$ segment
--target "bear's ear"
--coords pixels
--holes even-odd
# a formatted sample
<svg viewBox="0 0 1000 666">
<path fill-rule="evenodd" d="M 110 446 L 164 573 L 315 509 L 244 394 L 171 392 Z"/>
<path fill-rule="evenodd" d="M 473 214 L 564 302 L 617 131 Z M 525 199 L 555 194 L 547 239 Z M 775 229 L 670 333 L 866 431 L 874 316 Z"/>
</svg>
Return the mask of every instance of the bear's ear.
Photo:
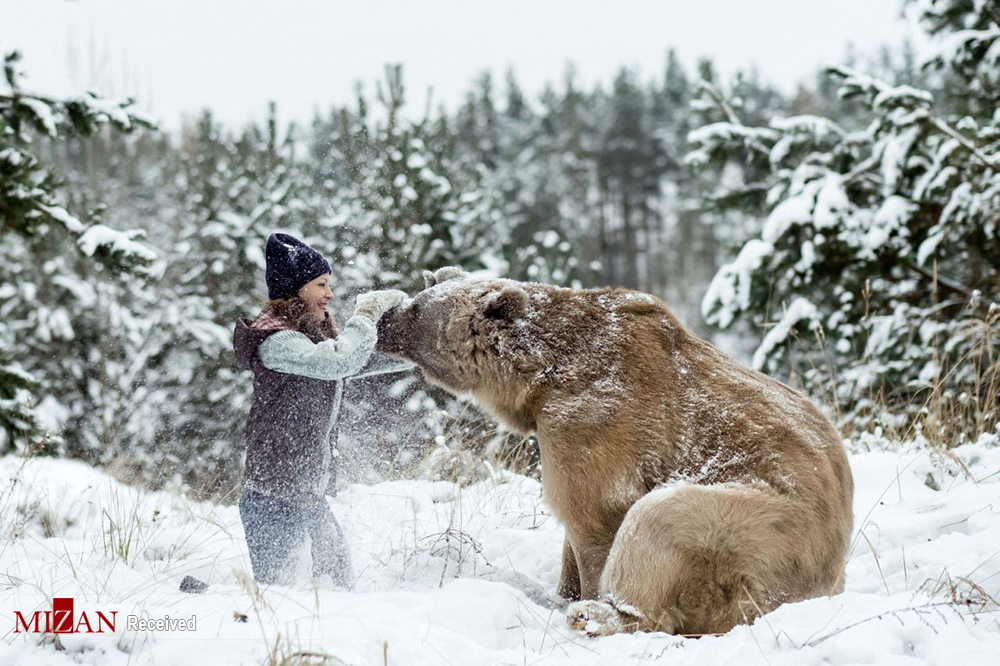
<svg viewBox="0 0 1000 666">
<path fill-rule="evenodd" d="M 433 273 L 427 270 L 423 270 L 423 276 L 426 289 L 430 288 L 445 281 L 453 279 L 463 279 L 468 277 L 469 273 L 458 267 L 452 266 L 447 266 L 439 269 Z"/>
<path fill-rule="evenodd" d="M 490 293 L 484 298 L 481 308 L 482 313 L 486 318 L 512 321 L 521 317 L 526 310 L 530 299 L 526 291 L 516 286 L 506 286 L 501 289 Z"/>
</svg>

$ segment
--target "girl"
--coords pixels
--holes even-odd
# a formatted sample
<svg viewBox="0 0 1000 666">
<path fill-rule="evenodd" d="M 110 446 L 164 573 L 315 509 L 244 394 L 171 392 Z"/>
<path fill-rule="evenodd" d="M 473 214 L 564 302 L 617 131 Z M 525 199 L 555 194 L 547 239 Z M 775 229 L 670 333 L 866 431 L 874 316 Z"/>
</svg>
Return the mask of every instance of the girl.
<svg viewBox="0 0 1000 666">
<path fill-rule="evenodd" d="M 334 298 L 330 288 L 331 266 L 320 253 L 290 235 L 272 233 L 266 244 L 266 279 L 269 301 L 256 320 L 240 318 L 234 330 L 234 346 L 239 363 L 253 372 L 253 400 L 246 428 L 246 464 L 239 506 L 255 579 L 261 583 L 291 582 L 296 551 L 310 534 L 314 576 L 330 575 L 335 584 L 349 588 L 351 581 L 349 554 L 341 530 L 324 497 L 333 493 L 336 470 L 336 424 L 345 380 L 415 367 L 375 353 L 376 325 L 382 314 L 407 298 L 400 290 L 375 291 L 357 296 L 354 314 L 339 333 L 326 305 Z"/>
</svg>

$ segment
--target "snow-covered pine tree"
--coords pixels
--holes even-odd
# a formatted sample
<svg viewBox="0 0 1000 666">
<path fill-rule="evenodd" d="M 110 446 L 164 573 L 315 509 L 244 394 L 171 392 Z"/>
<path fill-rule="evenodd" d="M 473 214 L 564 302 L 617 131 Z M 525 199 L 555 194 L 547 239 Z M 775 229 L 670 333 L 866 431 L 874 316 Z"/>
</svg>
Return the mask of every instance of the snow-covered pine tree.
<svg viewBox="0 0 1000 666">
<path fill-rule="evenodd" d="M 463 265 L 473 269 L 483 266 L 479 250 L 488 250 L 490 243 L 485 241 L 492 231 L 487 221 L 479 217 L 482 207 L 475 206 L 468 193 L 457 190 L 453 169 L 453 143 L 445 125 L 435 124 L 427 116 L 416 122 L 406 121 L 400 113 L 406 99 L 401 66 L 386 68 L 385 85 L 379 84 L 377 96 L 386 116 L 385 123 L 376 123 L 377 169 L 373 191 L 368 193 L 369 204 L 378 206 L 382 266 L 385 273 L 397 272 L 404 282 L 411 281 L 424 269 L 433 269 L 446 265 Z"/>
<path fill-rule="evenodd" d="M 729 252 L 760 231 L 756 216 L 761 206 L 759 194 L 751 189 L 741 195 L 740 207 L 734 207 L 718 184 L 741 178 L 753 181 L 756 165 L 748 160 L 738 164 L 714 162 L 711 169 L 691 170 L 685 162 L 690 128 L 701 123 L 725 122 L 731 114 L 745 115 L 760 122 L 784 111 L 787 101 L 754 73 L 735 72 L 728 87 L 730 93 L 725 105 L 717 104 L 718 77 L 712 60 L 700 59 L 695 67 L 701 81 L 688 82 L 675 53 L 668 53 L 667 73 L 662 88 L 654 90 L 653 112 L 656 133 L 660 138 L 667 164 L 661 177 L 659 207 L 664 217 L 664 230 L 656 249 L 656 260 L 661 264 L 662 294 L 687 324 L 703 335 L 718 335 L 705 324 L 700 311 L 700 299 L 719 266 L 729 258 Z M 744 331 L 727 331 L 726 338 L 743 352 L 746 346 Z M 706 197 L 710 192 L 719 198 Z"/>
<path fill-rule="evenodd" d="M 99 207 L 71 213 L 60 198 L 60 182 L 38 157 L 38 140 L 59 141 L 71 137 L 86 137 L 109 125 L 123 132 L 154 125 L 131 107 L 134 101 L 112 102 L 90 93 L 61 100 L 23 88 L 19 53 L 15 51 L 4 56 L 4 88 L 0 88 L 0 258 L 0 347 L 0 450 L 35 448 L 46 441 L 45 451 L 58 451 L 58 440 L 46 438 L 44 426 L 58 428 L 62 419 L 73 412 L 74 384 L 93 384 L 95 377 L 89 375 L 88 350 L 80 350 L 74 342 L 74 325 L 86 319 L 93 321 L 100 306 L 88 282 L 113 276 L 148 277 L 155 269 L 156 254 L 140 242 L 142 230 L 117 231 L 101 223 Z M 45 397 L 44 423 L 39 423 L 38 412 L 31 412 L 40 394 Z"/>
<path fill-rule="evenodd" d="M 509 70 L 506 81 L 506 101 L 502 108 L 495 107 L 491 77 L 487 73 L 480 77 L 478 94 L 463 109 L 465 127 L 479 125 L 478 134 L 489 139 L 481 144 L 491 150 L 480 164 L 483 198 L 481 203 L 491 216 L 505 274 L 511 278 L 540 281 L 566 285 L 579 284 L 578 258 L 575 251 L 581 220 L 572 218 L 572 208 L 567 205 L 567 168 L 564 127 L 558 121 L 558 95 L 548 87 L 540 98 L 543 114 L 539 115 L 531 101 L 525 98 L 513 72 Z M 473 165 L 476 143 L 462 143 L 468 165 Z"/>
<path fill-rule="evenodd" d="M 947 426 L 970 434 L 995 427 L 997 416 L 1000 273 L 1000 40 L 1000 26 L 991 3 L 928 0 L 922 7 L 924 22 L 941 38 L 941 52 L 929 63 L 964 81 L 968 102 L 956 113 L 937 107 L 932 93 L 906 85 L 892 85 L 846 68 L 831 68 L 828 73 L 840 82 L 840 95 L 863 102 L 871 117 L 868 126 L 852 132 L 826 117 L 806 116 L 773 119 L 767 127 L 743 123 L 724 95 L 706 85 L 705 96 L 726 118 L 693 131 L 688 162 L 697 167 L 740 165 L 743 178 L 723 183 L 713 197 L 735 208 L 749 199 L 763 202 L 768 212 L 759 237 L 746 241 L 736 258 L 717 273 L 702 303 L 707 320 L 724 328 L 742 318 L 767 329 L 754 357 L 754 365 L 785 376 L 794 371 L 851 417 L 888 424 L 913 423 L 912 416 L 924 414 L 921 426 Z M 936 436 L 941 429 L 927 427 L 924 433 Z"/>
</svg>

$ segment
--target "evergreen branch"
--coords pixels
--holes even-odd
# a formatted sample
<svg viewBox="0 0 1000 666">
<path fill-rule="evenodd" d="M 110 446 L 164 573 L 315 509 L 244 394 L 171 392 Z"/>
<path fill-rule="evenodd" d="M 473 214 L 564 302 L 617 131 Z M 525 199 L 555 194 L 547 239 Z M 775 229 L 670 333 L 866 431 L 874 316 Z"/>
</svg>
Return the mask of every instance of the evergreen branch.
<svg viewBox="0 0 1000 666">
<path fill-rule="evenodd" d="M 954 279 L 943 276 L 922 266 L 920 266 L 908 260 L 902 260 L 904 264 L 907 268 L 932 281 L 947 291 L 957 294 L 969 299 L 972 294 L 972 289 L 966 286 Z"/>
<path fill-rule="evenodd" d="M 17 94 L 11 95 L 0 94 L 0 103 L 12 104 L 20 99 L 24 99 L 25 98 L 37 100 L 50 105 L 58 105 L 64 103 L 59 100 L 42 95 L 17 92 Z"/>
<path fill-rule="evenodd" d="M 843 182 L 848 183 L 852 182 L 867 172 L 875 168 L 879 165 L 879 159 L 873 155 L 867 158 L 856 165 L 853 169 L 843 176 Z"/>
<path fill-rule="evenodd" d="M 706 198 L 708 203 L 713 207 L 719 209 L 724 209 L 736 205 L 750 197 L 765 195 L 769 191 L 775 186 L 776 182 L 767 183 L 763 182 L 754 182 L 737 188 L 725 189 L 720 189 L 708 194 Z"/>
<path fill-rule="evenodd" d="M 980 150 L 981 149 L 937 117 L 932 117 L 929 122 L 938 130 L 955 140 L 968 150 L 988 167 L 995 171 L 1000 171 L 1000 165 Z"/>
<path fill-rule="evenodd" d="M 0 111 L 7 111 L 14 108 L 14 105 L 22 100 L 34 100 L 51 107 L 67 117 L 59 119 L 60 124 L 72 126 L 76 133 L 89 134 L 81 127 L 81 123 L 86 122 L 92 123 L 95 128 L 108 123 L 119 125 L 124 124 L 123 130 L 128 131 L 137 126 L 142 126 L 157 129 L 156 122 L 146 117 L 134 107 L 134 100 L 130 98 L 123 101 L 117 101 L 89 92 L 80 96 L 61 99 L 41 94 L 24 92 L 17 88 L 12 94 L 0 94 Z M 127 119 L 124 123 L 107 108 L 96 107 L 94 103 L 102 103 L 114 107 L 114 111 L 123 113 Z"/>
<path fill-rule="evenodd" d="M 711 97 L 726 116 L 728 121 L 732 124 L 742 126 L 743 124 L 739 119 L 734 110 L 714 84 L 703 79 L 699 83 L 700 88 Z"/>
<path fill-rule="evenodd" d="M 1000 10 L 995 6 L 990 6 L 988 10 L 990 17 L 997 26 L 1000 27 Z"/>
<path fill-rule="evenodd" d="M 847 68 L 841 67 L 828 67 L 825 72 L 844 79 L 841 96 L 845 98 L 864 92 L 872 96 L 872 102 L 876 101 L 876 95 L 891 89 L 887 84 L 872 77 L 858 74 Z M 981 149 L 938 117 L 930 117 L 928 121 L 934 128 L 952 138 L 968 150 L 988 167 L 995 171 L 1000 171 L 1000 165 L 984 153 Z"/>
</svg>

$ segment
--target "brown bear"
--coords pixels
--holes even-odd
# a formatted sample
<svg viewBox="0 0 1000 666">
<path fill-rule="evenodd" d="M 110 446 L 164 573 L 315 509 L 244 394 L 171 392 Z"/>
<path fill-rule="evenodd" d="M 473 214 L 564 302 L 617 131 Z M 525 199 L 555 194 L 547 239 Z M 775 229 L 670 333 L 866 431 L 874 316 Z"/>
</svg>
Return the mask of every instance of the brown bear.
<svg viewBox="0 0 1000 666">
<path fill-rule="evenodd" d="M 474 279 L 457 268 L 425 272 L 426 288 L 380 320 L 377 349 L 417 363 L 429 381 L 456 393 L 468 393 L 513 429 L 538 436 L 544 497 L 566 530 L 559 595 L 578 602 L 567 607 L 569 625 L 595 635 L 646 629 L 686 634 L 723 633 L 786 602 L 840 592 L 852 525 L 853 481 L 842 443 L 828 419 L 807 399 L 783 383 L 750 369 L 689 332 L 660 300 L 640 292 L 611 288 L 580 290 L 501 279 Z"/>
</svg>

